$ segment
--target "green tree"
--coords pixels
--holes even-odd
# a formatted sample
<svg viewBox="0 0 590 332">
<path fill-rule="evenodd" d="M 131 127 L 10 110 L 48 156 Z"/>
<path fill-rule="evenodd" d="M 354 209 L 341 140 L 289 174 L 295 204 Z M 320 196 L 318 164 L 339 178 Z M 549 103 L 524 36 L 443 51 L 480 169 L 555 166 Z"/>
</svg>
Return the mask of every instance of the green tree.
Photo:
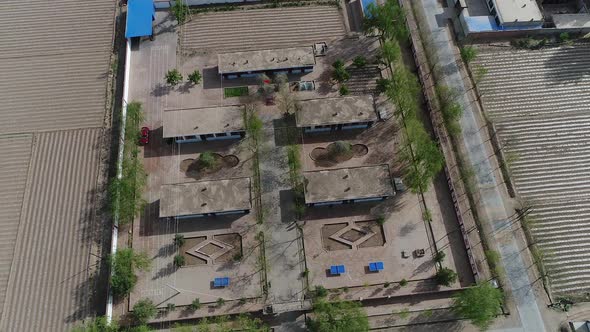
<svg viewBox="0 0 590 332">
<path fill-rule="evenodd" d="M 183 234 L 175 234 L 174 240 L 174 244 L 178 247 L 182 247 L 185 244 L 186 240 Z"/>
<path fill-rule="evenodd" d="M 353 65 L 357 67 L 357 68 L 361 68 L 365 67 L 367 63 L 367 59 L 363 56 L 359 56 L 361 55 L 357 56 L 353 59 Z"/>
<path fill-rule="evenodd" d="M 345 85 L 344 84 L 340 86 L 339 90 L 339 94 L 342 96 L 348 95 L 350 93 L 349 88 Z"/>
<path fill-rule="evenodd" d="M 334 69 L 332 76 L 334 80 L 340 83 L 342 83 L 350 79 L 350 73 L 343 67 L 338 67 Z"/>
<path fill-rule="evenodd" d="M 468 319 L 482 330 L 486 330 L 499 312 L 503 301 L 503 297 L 502 293 L 499 289 L 495 288 L 489 283 L 485 282 L 460 292 L 455 295 L 453 301 L 453 310 L 459 315 Z"/>
<path fill-rule="evenodd" d="M 344 68 L 345 64 L 343 60 L 341 59 L 337 59 L 332 65 L 333 68 L 336 69 L 340 68 Z"/>
<path fill-rule="evenodd" d="M 400 59 L 401 55 L 401 49 L 398 43 L 394 41 L 388 40 L 387 40 L 382 43 L 382 45 L 380 53 L 382 58 L 389 64 L 395 64 Z"/>
<path fill-rule="evenodd" d="M 201 308 L 200 298 L 195 298 L 191 303 L 189 306 L 191 310 L 197 310 Z"/>
<path fill-rule="evenodd" d="M 82 325 L 76 326 L 72 329 L 72 332 L 116 332 L 120 330 L 116 322 L 107 323 L 107 320 L 105 316 L 101 316 L 93 319 L 87 322 Z"/>
<path fill-rule="evenodd" d="M 456 281 L 457 277 L 457 273 L 449 268 L 443 267 L 436 272 L 435 278 L 438 284 L 446 286 L 449 286 Z"/>
<path fill-rule="evenodd" d="M 369 325 L 366 313 L 362 308 L 360 302 L 341 302 L 331 303 L 321 300 L 314 305 L 313 312 L 313 317 L 308 324 L 310 331 L 315 332 L 361 332 L 369 330 Z"/>
<path fill-rule="evenodd" d="M 477 56 L 478 53 L 476 48 L 472 46 L 465 46 L 461 47 L 460 52 L 461 57 L 466 64 L 468 64 L 474 60 Z"/>
<path fill-rule="evenodd" d="M 224 299 L 220 297 L 220 298 L 217 299 L 216 303 L 218 307 L 220 307 L 224 305 L 225 303 L 225 299 Z"/>
<path fill-rule="evenodd" d="M 242 331 L 255 332 L 270 332 L 270 328 L 264 324 L 260 318 L 254 318 L 247 314 L 240 314 L 236 321 L 236 326 L 239 326 Z"/>
<path fill-rule="evenodd" d="M 403 279 L 399 282 L 399 284 L 401 287 L 405 287 L 408 283 L 408 282 L 405 278 Z"/>
<path fill-rule="evenodd" d="M 109 262 L 110 262 L 113 274 L 110 281 L 112 290 L 115 296 L 123 296 L 128 295 L 135 285 L 137 281 L 137 277 L 134 272 L 137 270 L 147 270 L 150 264 L 150 260 L 145 253 L 136 253 L 130 248 L 118 250 L 114 255 L 109 256 Z"/>
<path fill-rule="evenodd" d="M 186 19 L 190 12 L 190 10 L 188 6 L 185 2 L 185 0 L 179 0 L 174 2 L 174 4 L 171 8 L 172 12 L 176 19 L 179 25 L 185 24 L 186 20 Z"/>
<path fill-rule="evenodd" d="M 183 77 L 181 73 L 176 69 L 172 69 L 167 72 L 165 76 L 166 83 L 172 86 L 175 86 L 183 80 Z"/>
<path fill-rule="evenodd" d="M 147 299 L 142 299 L 136 303 L 133 307 L 132 317 L 137 324 L 142 325 L 147 323 L 151 318 L 155 317 L 156 313 L 157 313 L 157 309 L 151 300 Z"/>
<path fill-rule="evenodd" d="M 174 265 L 177 267 L 181 267 L 185 265 L 186 263 L 185 257 L 181 254 L 176 254 L 174 258 Z"/>
<path fill-rule="evenodd" d="M 167 303 L 166 310 L 167 312 L 171 312 L 175 310 L 176 306 L 174 303 Z"/>
<path fill-rule="evenodd" d="M 446 256 L 446 254 L 442 251 L 437 251 L 435 255 L 434 256 L 434 261 L 437 263 L 442 263 L 444 260 Z"/>
<path fill-rule="evenodd" d="M 386 39 L 395 39 L 401 43 L 405 43 L 409 37 L 409 31 L 406 26 L 404 9 L 399 4 L 396 0 L 385 0 L 384 5 L 377 5 L 374 3 L 368 4 L 363 25 L 364 34 L 372 34 L 375 30 Z"/>
<path fill-rule="evenodd" d="M 219 161 L 218 160 L 212 152 L 207 151 L 202 153 L 199 156 L 198 162 L 201 167 L 206 168 L 214 168 L 218 165 Z"/>
<path fill-rule="evenodd" d="M 196 85 L 200 84 L 202 77 L 202 76 L 199 70 L 197 69 L 188 75 L 188 80 L 192 83 Z"/>
<path fill-rule="evenodd" d="M 329 153 L 334 156 L 347 155 L 352 153 L 352 144 L 348 142 L 344 141 L 337 141 L 330 145 Z"/>
<path fill-rule="evenodd" d="M 327 296 L 328 292 L 326 288 L 320 285 L 316 285 L 318 286 L 315 286 L 314 293 L 315 297 L 321 298 Z"/>
<path fill-rule="evenodd" d="M 379 78 L 381 79 L 377 79 L 377 90 L 379 93 L 383 93 L 387 91 L 390 87 L 392 83 L 390 80 L 383 78 Z"/>
</svg>

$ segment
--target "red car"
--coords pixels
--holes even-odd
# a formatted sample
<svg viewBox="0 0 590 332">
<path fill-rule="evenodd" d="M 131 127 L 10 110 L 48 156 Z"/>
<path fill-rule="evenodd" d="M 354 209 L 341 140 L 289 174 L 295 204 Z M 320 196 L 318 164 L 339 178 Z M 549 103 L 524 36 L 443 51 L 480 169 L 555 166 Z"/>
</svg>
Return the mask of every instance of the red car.
<svg viewBox="0 0 590 332">
<path fill-rule="evenodd" d="M 146 145 L 149 143 L 149 139 L 150 129 L 147 127 L 142 127 L 140 133 L 140 137 L 139 141 L 141 145 Z"/>
</svg>

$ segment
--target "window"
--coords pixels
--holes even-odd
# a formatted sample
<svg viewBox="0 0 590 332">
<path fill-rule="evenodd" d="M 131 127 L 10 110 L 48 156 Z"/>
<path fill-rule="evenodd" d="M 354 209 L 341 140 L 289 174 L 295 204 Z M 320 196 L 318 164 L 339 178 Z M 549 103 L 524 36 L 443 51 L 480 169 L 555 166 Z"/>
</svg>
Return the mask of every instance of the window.
<svg viewBox="0 0 590 332">
<path fill-rule="evenodd" d="M 214 135 L 216 136 L 214 137 L 224 137 L 228 135 L 227 133 L 219 133 Z"/>
</svg>

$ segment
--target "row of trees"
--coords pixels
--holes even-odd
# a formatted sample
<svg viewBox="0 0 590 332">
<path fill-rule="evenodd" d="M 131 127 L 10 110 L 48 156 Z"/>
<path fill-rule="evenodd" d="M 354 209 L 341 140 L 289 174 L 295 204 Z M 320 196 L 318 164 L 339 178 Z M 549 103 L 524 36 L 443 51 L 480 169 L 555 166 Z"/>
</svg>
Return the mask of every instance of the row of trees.
<svg viewBox="0 0 590 332">
<path fill-rule="evenodd" d="M 166 83 L 172 86 L 176 86 L 185 79 L 178 69 L 174 69 L 170 70 L 165 74 L 165 79 Z M 201 72 L 196 68 L 193 72 L 189 73 L 188 77 L 188 81 L 195 85 L 200 84 L 202 77 Z"/>
<path fill-rule="evenodd" d="M 110 206 L 112 214 L 118 213 L 119 219 L 119 224 L 123 225 L 131 223 L 140 212 L 146 202 L 141 198 L 142 192 L 147 180 L 147 175 L 139 158 L 139 143 L 140 127 L 144 118 L 141 103 L 137 102 L 130 102 L 127 107 L 127 111 L 124 140 L 124 148 L 122 164 L 122 175 L 121 179 L 116 178 L 112 180 L 109 188 Z"/>
</svg>

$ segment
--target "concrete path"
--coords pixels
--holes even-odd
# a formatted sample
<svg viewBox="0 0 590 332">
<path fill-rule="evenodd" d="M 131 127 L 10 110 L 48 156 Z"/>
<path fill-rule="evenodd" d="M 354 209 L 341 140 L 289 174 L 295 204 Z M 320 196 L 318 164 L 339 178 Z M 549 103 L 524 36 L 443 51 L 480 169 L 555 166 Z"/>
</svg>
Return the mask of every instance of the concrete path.
<svg viewBox="0 0 590 332">
<path fill-rule="evenodd" d="M 271 121 L 265 121 L 264 137 L 260 147 L 260 161 L 262 192 L 262 205 L 265 216 L 263 228 L 265 229 L 267 269 L 268 281 L 270 285 L 267 303 L 274 305 L 303 301 L 303 281 L 301 277 L 304 267 L 301 241 L 295 223 L 296 219 L 294 211 L 293 195 L 289 181 L 286 146 L 277 145 L 285 129 L 275 129 Z"/>
<path fill-rule="evenodd" d="M 509 217 L 512 213 L 504 201 L 502 193 L 498 187 L 501 183 L 494 175 L 496 169 L 488 157 L 493 155 L 493 151 L 486 149 L 489 145 L 482 136 L 477 116 L 478 111 L 469 99 L 463 80 L 460 69 L 457 65 L 456 58 L 451 32 L 444 24 L 448 16 L 438 0 L 422 0 L 417 3 L 422 6 L 426 14 L 428 26 L 423 28 L 429 29 L 437 50 L 440 66 L 445 76 L 445 83 L 450 87 L 457 90 L 460 94 L 459 102 L 464 110 L 460 123 L 462 128 L 463 140 L 469 159 L 474 169 L 482 204 L 485 214 L 481 216 L 482 222 L 489 222 L 499 249 L 509 282 L 507 286 L 512 292 L 520 320 L 521 325 L 516 330 L 540 332 L 545 331 L 543 321 L 527 271 L 527 267 L 521 252 L 518 241 L 511 229 Z"/>
</svg>

